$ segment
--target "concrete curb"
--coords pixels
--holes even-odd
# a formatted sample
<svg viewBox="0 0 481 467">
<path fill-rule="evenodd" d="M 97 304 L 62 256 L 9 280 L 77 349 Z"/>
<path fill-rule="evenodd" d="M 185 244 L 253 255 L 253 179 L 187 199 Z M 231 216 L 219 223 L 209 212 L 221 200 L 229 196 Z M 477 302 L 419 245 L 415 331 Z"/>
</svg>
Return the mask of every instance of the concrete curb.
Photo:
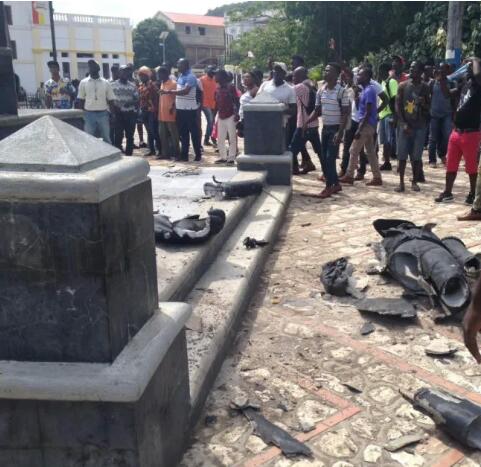
<svg viewBox="0 0 481 467">
<path fill-rule="evenodd" d="M 200 416 L 204 403 L 222 365 L 226 354 L 234 339 L 238 326 L 258 284 L 258 280 L 275 241 L 285 216 L 292 192 L 291 187 L 269 186 L 252 207 L 248 215 L 243 220 L 209 269 L 197 284 L 199 290 L 209 288 L 221 295 L 226 293 L 229 298 L 229 303 L 221 302 L 225 306 L 225 315 L 219 321 L 219 325 L 210 339 L 208 350 L 202 355 L 190 346 L 189 331 L 187 335 L 190 362 L 194 358 L 200 359 L 196 368 L 190 370 L 191 401 L 192 407 L 191 424 L 192 428 Z M 242 275 L 235 279 L 235 285 L 226 290 L 222 280 L 223 268 L 239 261 L 239 256 L 247 263 L 242 268 Z M 264 239 L 270 242 L 268 247 L 246 250 L 242 244 L 243 239 L 247 236 Z M 188 300 L 198 312 L 195 301 L 201 299 L 202 292 L 194 291 Z M 265 213 L 269 210 L 273 211 L 268 217 Z M 235 261 L 228 260 L 233 256 L 237 257 Z"/>
</svg>

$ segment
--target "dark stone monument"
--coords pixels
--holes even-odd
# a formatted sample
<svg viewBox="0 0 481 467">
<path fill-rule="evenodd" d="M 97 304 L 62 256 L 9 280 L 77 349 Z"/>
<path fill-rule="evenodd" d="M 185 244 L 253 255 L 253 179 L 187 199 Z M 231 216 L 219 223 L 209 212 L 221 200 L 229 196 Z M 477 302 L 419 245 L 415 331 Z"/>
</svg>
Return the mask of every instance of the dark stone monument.
<svg viewBox="0 0 481 467">
<path fill-rule="evenodd" d="M 4 2 L 0 2 L 0 114 L 17 115 L 17 99 L 13 66 L 13 59 L 12 50 L 10 47 L 10 43 L 8 27 L 4 6 Z"/>
<path fill-rule="evenodd" d="M 184 326 L 189 314 L 189 306 L 181 304 L 158 304 L 151 183 L 148 177 L 149 164 L 140 158 L 121 156 L 119 150 L 55 118 L 43 117 L 0 142 L 0 375 L 0 465 L 47 467 L 118 465 L 141 467 L 175 466 L 182 452 L 190 407 L 186 344 Z"/>
<path fill-rule="evenodd" d="M 292 157 L 290 152 L 286 151 L 286 106 L 268 95 L 261 94 L 244 106 L 244 153 L 237 158 L 237 165 L 240 170 L 267 171 L 267 183 L 274 185 L 291 185 Z"/>
</svg>

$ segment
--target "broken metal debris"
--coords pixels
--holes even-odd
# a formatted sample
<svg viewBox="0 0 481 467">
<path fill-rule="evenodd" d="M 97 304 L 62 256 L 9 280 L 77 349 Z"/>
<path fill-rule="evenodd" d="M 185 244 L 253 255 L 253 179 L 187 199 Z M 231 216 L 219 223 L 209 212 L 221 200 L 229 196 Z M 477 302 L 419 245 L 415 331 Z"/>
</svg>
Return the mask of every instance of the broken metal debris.
<svg viewBox="0 0 481 467">
<path fill-rule="evenodd" d="M 467 306 L 470 300 L 470 288 L 466 278 L 466 272 L 479 272 L 481 264 L 478 258 L 467 250 L 462 241 L 454 237 L 439 238 L 431 231 L 435 224 L 428 224 L 420 228 L 408 220 L 378 219 L 373 224 L 375 229 L 383 238 L 380 248 L 377 252 L 378 259 L 382 262 L 389 274 L 408 290 L 419 295 L 427 295 L 438 300 L 447 316 L 462 310 Z"/>
<path fill-rule="evenodd" d="M 263 189 L 263 183 L 259 181 L 250 181 L 220 182 L 213 175 L 213 183 L 204 183 L 204 192 L 207 196 L 216 198 L 217 199 L 229 199 L 240 198 L 252 195 L 259 195 Z"/>
<path fill-rule="evenodd" d="M 414 433 L 416 434 L 411 434 L 399 437 L 388 442 L 384 447 L 387 451 L 391 452 L 395 452 L 403 448 L 420 442 L 424 440 L 426 436 L 422 433 Z"/>
<path fill-rule="evenodd" d="M 368 335 L 375 331 L 375 327 L 372 322 L 366 321 L 361 327 L 360 332 L 362 336 Z"/>
<path fill-rule="evenodd" d="M 350 382 L 341 382 L 341 384 L 352 392 L 358 394 L 362 393 L 363 391 L 360 387 Z"/>
<path fill-rule="evenodd" d="M 214 425 L 217 421 L 217 416 L 213 415 L 206 415 L 204 422 L 205 426 L 210 426 Z"/>
<path fill-rule="evenodd" d="M 349 278 L 352 275 L 353 267 L 344 256 L 333 261 L 327 263 L 323 265 L 321 270 L 320 279 L 327 293 L 337 296 L 345 296 L 348 294 Z"/>
<path fill-rule="evenodd" d="M 366 298 L 356 303 L 356 308 L 360 311 L 376 313 L 380 315 L 387 315 L 411 319 L 416 318 L 417 314 L 416 310 L 412 304 L 403 299 L 389 298 Z"/>
<path fill-rule="evenodd" d="M 309 447 L 295 439 L 285 430 L 273 424 L 257 411 L 252 408 L 246 408 L 241 410 L 251 423 L 254 429 L 254 433 L 262 439 L 267 444 L 272 444 L 278 447 L 286 457 L 292 457 L 298 455 L 303 455 L 307 457 L 312 457 L 313 453 Z"/>
<path fill-rule="evenodd" d="M 212 236 L 220 232 L 224 226 L 226 218 L 225 211 L 218 209 L 209 209 L 207 217 L 201 219 L 199 215 L 190 216 L 173 222 L 167 216 L 160 214 L 154 215 L 154 229 L 156 241 L 164 243 L 183 244 L 191 244 L 200 243 L 205 241 Z"/>
<path fill-rule="evenodd" d="M 458 348 L 439 340 L 434 340 L 429 346 L 425 348 L 425 353 L 430 356 L 435 357 L 452 357 L 458 350 Z"/>
<path fill-rule="evenodd" d="M 481 450 L 481 406 L 443 391 L 426 388 L 422 388 L 415 393 L 413 403 L 415 408 L 432 418 L 436 425 L 448 434 L 463 444 L 469 447 Z"/>
<path fill-rule="evenodd" d="M 254 238 L 249 237 L 245 237 L 243 241 L 243 245 L 244 245 L 246 249 L 253 249 L 257 247 L 261 247 L 265 246 L 269 244 L 269 242 L 264 240 L 258 240 Z"/>
</svg>

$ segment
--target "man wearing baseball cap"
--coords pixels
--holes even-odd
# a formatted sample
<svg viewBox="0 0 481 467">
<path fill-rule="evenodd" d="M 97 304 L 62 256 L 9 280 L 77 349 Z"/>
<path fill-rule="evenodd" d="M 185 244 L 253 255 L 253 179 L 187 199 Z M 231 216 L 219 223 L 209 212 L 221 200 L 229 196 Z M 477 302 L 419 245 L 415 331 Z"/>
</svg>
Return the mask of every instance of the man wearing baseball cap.
<svg viewBox="0 0 481 467">
<path fill-rule="evenodd" d="M 100 67 L 98 63 L 94 59 L 87 61 L 89 72 L 89 76 L 83 79 L 80 83 L 78 96 L 81 108 L 84 110 L 84 130 L 95 137 L 98 132 L 104 141 L 111 144 L 110 135 L 109 112 L 109 107 L 115 102 L 115 97 L 110 83 L 99 75 Z"/>
</svg>

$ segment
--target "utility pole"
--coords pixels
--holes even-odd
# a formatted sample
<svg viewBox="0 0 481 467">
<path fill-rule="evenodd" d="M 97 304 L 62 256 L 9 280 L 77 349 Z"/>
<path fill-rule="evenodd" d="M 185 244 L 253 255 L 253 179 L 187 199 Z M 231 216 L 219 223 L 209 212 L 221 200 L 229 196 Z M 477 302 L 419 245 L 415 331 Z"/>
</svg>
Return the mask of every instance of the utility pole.
<svg viewBox="0 0 481 467">
<path fill-rule="evenodd" d="M 447 40 L 446 47 L 446 53 L 445 57 L 447 62 L 454 64 L 458 67 L 461 62 L 462 31 L 463 16 L 464 10 L 464 1 L 449 1 L 448 14 Z"/>
<path fill-rule="evenodd" d="M 4 2 L 0 0 L 0 114 L 17 115 L 17 95 L 14 71 L 13 68 L 13 59 L 12 50 L 10 46 L 9 32 L 4 4 Z"/>
<path fill-rule="evenodd" d="M 54 15 L 53 2 L 49 1 L 49 9 L 50 27 L 51 31 L 52 51 L 53 55 L 52 56 L 53 61 L 57 62 L 57 56 L 56 41 L 55 34 Z"/>
</svg>

